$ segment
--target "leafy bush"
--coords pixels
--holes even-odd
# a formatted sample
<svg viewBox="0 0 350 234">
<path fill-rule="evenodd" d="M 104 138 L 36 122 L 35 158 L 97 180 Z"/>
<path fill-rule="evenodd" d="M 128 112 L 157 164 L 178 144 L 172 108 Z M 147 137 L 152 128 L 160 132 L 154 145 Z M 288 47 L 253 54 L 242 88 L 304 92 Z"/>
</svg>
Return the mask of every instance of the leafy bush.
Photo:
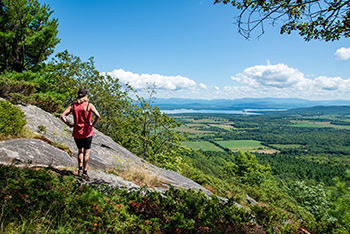
<svg viewBox="0 0 350 234">
<path fill-rule="evenodd" d="M 38 84 L 26 81 L 20 81 L 12 79 L 7 78 L 2 76 L 0 80 L 0 97 L 7 98 L 8 98 L 11 93 L 17 93 L 26 96 L 28 96 L 34 93 L 38 87 Z"/>
<path fill-rule="evenodd" d="M 22 133 L 24 127 L 26 123 L 26 120 L 24 119 L 25 115 L 24 114 L 18 107 L 14 106 L 10 103 L 8 101 L 4 101 L 0 100 L 0 137 L 7 137 L 16 136 Z"/>
<path fill-rule="evenodd" d="M 39 73 L 31 72 L 15 73 L 17 72 L 8 72 L 1 74 L 0 87 L 0 96 L 6 99 L 15 104 L 23 103 L 28 104 L 32 104 L 37 106 L 49 112 L 53 113 L 62 112 L 63 110 L 64 101 L 67 95 L 63 92 L 58 92 L 53 84 L 49 74 L 47 74 L 44 72 Z"/>
<path fill-rule="evenodd" d="M 79 181 L 70 176 L 56 174 L 52 171 L 44 169 L 39 170 L 27 168 L 22 169 L 17 167 L 0 165 L 0 184 L 1 188 L 0 197 L 0 209 L 3 211 L 0 217 L 1 231 L 5 233 L 39 233 L 43 232 L 54 233 L 84 233 L 88 232 L 109 233 L 126 233 L 122 230 L 135 218 L 128 214 L 126 206 L 118 204 L 122 200 L 119 195 L 120 191 L 116 191 L 107 196 L 92 187 L 84 186 L 80 186 Z"/>
<path fill-rule="evenodd" d="M 27 168 L 22 169 L 17 167 L 0 165 L 0 185 L 2 189 L 0 193 L 0 208 L 2 212 L 0 219 L 2 231 L 14 233 L 33 233 L 38 231 L 53 233 L 61 232 L 70 233 L 84 233 L 88 232 L 101 233 L 264 233 L 257 225 L 251 222 L 253 216 L 245 209 L 237 208 L 231 201 L 223 202 L 216 197 L 209 198 L 202 193 L 190 190 L 180 190 L 172 188 L 163 194 L 142 190 L 132 192 L 124 190 L 111 188 L 105 186 L 97 187 L 80 185 L 72 176 L 63 176 L 68 173 L 64 171 L 59 174 L 53 172 L 61 172 L 57 170 L 40 169 L 38 170 Z"/>
<path fill-rule="evenodd" d="M 53 113 L 59 113 L 63 111 L 64 110 L 63 106 L 63 102 L 47 94 L 38 93 L 27 97 L 17 93 L 11 93 L 9 96 L 8 100 L 13 103 L 16 104 L 31 104 L 36 106 L 48 112 Z"/>
<path fill-rule="evenodd" d="M 350 188 L 349 184 L 350 174 L 350 170 L 346 171 L 347 176 L 347 180 L 343 181 L 338 178 L 334 178 L 335 186 L 331 188 L 328 192 L 329 197 L 332 202 L 332 206 L 330 210 L 330 213 L 337 219 L 339 223 L 350 229 Z"/>
<path fill-rule="evenodd" d="M 85 233 L 89 232 L 98 233 L 303 233 L 303 228 L 312 233 L 347 233 L 347 228 L 324 221 L 318 223 L 313 217 L 299 216 L 277 207 L 263 204 L 251 205 L 250 209 L 236 207 L 231 199 L 225 202 L 215 196 L 209 197 L 198 191 L 169 188 L 164 194 L 144 189 L 133 191 L 124 190 L 101 185 L 99 187 L 83 185 L 71 175 L 71 172 L 47 168 L 40 169 L 22 168 L 11 166 L 0 165 L 0 208 L 1 212 L 0 219 L 1 231 L 5 233 Z"/>
<path fill-rule="evenodd" d="M 288 193 L 293 197 L 294 197 L 300 206 L 307 211 L 313 214 L 315 218 L 319 220 L 323 218 L 331 220 L 333 218 L 329 214 L 330 207 L 330 203 L 327 198 L 326 194 L 326 190 L 322 184 L 314 185 L 316 186 L 308 185 L 303 181 L 301 182 L 297 181 L 291 184 L 290 184 Z"/>
</svg>

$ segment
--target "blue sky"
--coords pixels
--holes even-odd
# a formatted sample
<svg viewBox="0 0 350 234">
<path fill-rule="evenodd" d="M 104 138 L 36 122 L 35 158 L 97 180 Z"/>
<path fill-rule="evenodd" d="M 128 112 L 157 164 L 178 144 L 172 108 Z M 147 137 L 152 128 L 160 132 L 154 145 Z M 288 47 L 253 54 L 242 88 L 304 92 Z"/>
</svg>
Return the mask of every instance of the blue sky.
<svg viewBox="0 0 350 234">
<path fill-rule="evenodd" d="M 213 5 L 214 0 L 83 0 L 39 0 L 39 2 L 48 4 L 54 12 L 52 16 L 58 19 L 60 44 L 56 48 L 56 52 L 66 50 L 85 61 L 90 57 L 94 57 L 96 67 L 101 73 L 110 75 L 119 79 L 121 83 L 129 83 L 141 93 L 149 84 L 155 84 L 158 98 L 180 97 L 185 98 L 212 99 L 263 98 L 261 97 L 300 98 L 312 100 L 341 99 L 350 99 L 350 39 L 344 39 L 334 42 L 312 41 L 306 42 L 296 33 L 289 35 L 279 35 L 279 23 L 276 28 L 265 24 L 265 33 L 257 39 L 258 31 L 248 41 L 238 33 L 237 28 L 233 23 L 237 13 L 231 6 L 219 4 Z"/>
</svg>

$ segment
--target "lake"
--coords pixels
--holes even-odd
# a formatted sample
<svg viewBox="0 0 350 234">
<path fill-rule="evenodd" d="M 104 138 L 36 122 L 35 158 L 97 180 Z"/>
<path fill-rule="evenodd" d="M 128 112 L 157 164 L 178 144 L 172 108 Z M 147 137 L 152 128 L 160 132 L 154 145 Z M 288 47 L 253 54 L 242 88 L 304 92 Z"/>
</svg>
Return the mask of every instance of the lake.
<svg viewBox="0 0 350 234">
<path fill-rule="evenodd" d="M 259 115 L 262 113 L 258 113 L 249 111 L 242 110 L 244 111 L 234 110 L 203 110 L 185 109 L 175 109 L 173 110 L 161 110 L 162 113 L 169 114 L 173 114 L 192 113 L 209 113 L 228 114 L 237 114 L 254 115 Z"/>
</svg>

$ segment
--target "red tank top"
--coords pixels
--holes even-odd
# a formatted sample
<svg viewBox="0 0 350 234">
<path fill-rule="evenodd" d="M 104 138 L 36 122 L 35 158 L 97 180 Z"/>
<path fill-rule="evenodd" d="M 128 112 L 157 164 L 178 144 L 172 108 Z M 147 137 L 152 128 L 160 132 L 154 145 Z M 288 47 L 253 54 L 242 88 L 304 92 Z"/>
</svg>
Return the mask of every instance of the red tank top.
<svg viewBox="0 0 350 234">
<path fill-rule="evenodd" d="M 93 129 L 91 126 L 91 112 L 89 112 L 85 110 L 88 103 L 84 102 L 79 104 L 74 102 L 73 106 L 73 110 L 72 112 L 74 120 L 73 134 L 72 134 L 74 138 L 87 138 L 93 135 Z"/>
</svg>

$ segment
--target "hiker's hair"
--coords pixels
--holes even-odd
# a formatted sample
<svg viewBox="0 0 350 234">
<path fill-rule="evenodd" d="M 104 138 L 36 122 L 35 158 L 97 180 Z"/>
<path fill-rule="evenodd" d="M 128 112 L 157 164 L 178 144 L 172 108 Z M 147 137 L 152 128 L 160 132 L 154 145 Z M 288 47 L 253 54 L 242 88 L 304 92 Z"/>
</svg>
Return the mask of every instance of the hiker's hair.
<svg viewBox="0 0 350 234">
<path fill-rule="evenodd" d="M 79 104 L 84 102 L 88 102 L 89 100 L 87 96 L 83 96 L 85 97 L 77 98 L 76 102 Z"/>
</svg>

